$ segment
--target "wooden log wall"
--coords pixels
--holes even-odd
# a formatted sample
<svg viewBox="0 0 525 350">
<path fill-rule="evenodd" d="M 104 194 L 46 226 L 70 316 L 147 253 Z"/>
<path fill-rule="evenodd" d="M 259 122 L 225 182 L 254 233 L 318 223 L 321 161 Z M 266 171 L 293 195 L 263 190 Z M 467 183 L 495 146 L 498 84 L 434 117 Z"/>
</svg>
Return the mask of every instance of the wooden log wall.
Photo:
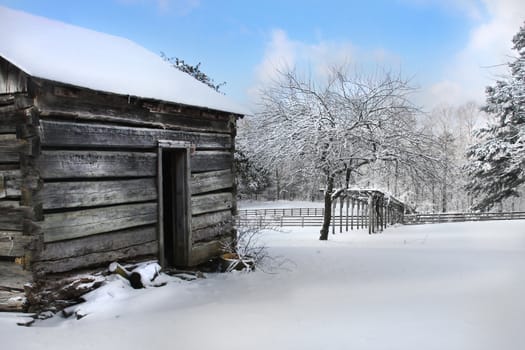
<svg viewBox="0 0 525 350">
<path fill-rule="evenodd" d="M 0 58 L 0 260 L 12 260 L 16 259 L 23 264 L 30 259 L 34 245 L 34 237 L 28 229 L 26 224 L 28 220 L 35 219 L 38 215 L 37 211 L 27 205 L 22 196 L 23 192 L 37 185 L 32 179 L 32 174 L 27 169 L 27 165 L 34 154 L 38 141 L 32 134 L 32 124 L 34 120 L 34 110 L 32 103 L 25 90 L 25 76 Z"/>
<path fill-rule="evenodd" d="M 39 116 L 38 132 L 42 151 L 34 163 L 43 185 L 31 194 L 32 204 L 41 206 L 45 220 L 36 224 L 42 235 L 43 248 L 33 264 L 37 274 L 55 273 L 116 260 L 144 256 L 156 257 L 158 253 L 157 220 L 157 140 L 187 141 L 196 147 L 191 156 L 192 251 L 189 264 L 194 265 L 207 260 L 210 255 L 218 255 L 219 240 L 233 235 L 232 211 L 236 209 L 233 193 L 233 139 L 235 135 L 235 118 L 225 113 L 213 113 L 193 108 L 103 93 L 35 80 L 34 88 Z"/>
</svg>

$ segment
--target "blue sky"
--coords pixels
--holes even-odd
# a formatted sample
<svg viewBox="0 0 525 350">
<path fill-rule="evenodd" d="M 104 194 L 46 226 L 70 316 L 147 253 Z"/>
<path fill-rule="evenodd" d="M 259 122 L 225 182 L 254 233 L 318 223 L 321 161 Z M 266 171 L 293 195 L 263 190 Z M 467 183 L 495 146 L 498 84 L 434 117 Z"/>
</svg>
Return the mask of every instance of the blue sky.
<svg viewBox="0 0 525 350">
<path fill-rule="evenodd" d="M 345 62 L 364 70 L 377 65 L 399 70 L 421 89 L 415 101 L 429 109 L 440 103 L 459 104 L 471 99 L 482 102 L 484 86 L 490 84 L 497 72 L 483 67 L 501 63 L 509 58 L 512 36 L 525 21 L 525 0 L 380 0 L 360 1 L 268 0 L 260 1 L 220 0 L 93 0 L 89 1 L 37 0 L 0 0 L 1 5 L 130 39 L 154 52 L 180 57 L 190 63 L 202 62 L 202 68 L 218 82 L 227 81 L 223 91 L 242 103 L 251 104 L 258 88 L 265 85 L 275 68 L 284 64 L 320 74 L 326 66 Z"/>
</svg>

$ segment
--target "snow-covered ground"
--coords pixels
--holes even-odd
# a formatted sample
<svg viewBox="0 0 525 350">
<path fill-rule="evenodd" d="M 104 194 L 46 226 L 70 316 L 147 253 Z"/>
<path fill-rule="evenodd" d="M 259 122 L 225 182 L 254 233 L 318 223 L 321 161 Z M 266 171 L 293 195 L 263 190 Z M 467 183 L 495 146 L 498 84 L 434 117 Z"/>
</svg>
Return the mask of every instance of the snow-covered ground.
<svg viewBox="0 0 525 350">
<path fill-rule="evenodd" d="M 318 228 L 294 229 L 287 232 L 266 232 L 263 238 L 273 256 L 283 256 L 291 260 L 273 273 L 256 272 L 250 273 L 208 274 L 207 278 L 189 282 L 172 280 L 164 287 L 133 290 L 123 280 L 117 280 L 94 293 L 87 304 L 78 306 L 89 315 L 79 320 L 54 317 L 28 328 L 15 326 L 16 316 L 0 313 L 0 331 L 1 347 L 7 349 L 155 349 L 167 348 L 188 349 L 337 349 L 462 350 L 525 349 L 525 225 L 524 221 L 461 223 L 388 228 L 383 234 L 369 235 L 362 231 L 332 235 L 327 242 L 318 241 Z"/>
</svg>

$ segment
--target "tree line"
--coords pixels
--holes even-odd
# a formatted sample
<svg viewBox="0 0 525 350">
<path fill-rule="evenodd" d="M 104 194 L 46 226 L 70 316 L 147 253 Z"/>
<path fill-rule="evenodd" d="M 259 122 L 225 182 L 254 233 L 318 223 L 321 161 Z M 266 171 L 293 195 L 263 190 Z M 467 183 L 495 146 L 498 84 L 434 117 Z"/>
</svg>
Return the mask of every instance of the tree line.
<svg viewBox="0 0 525 350">
<path fill-rule="evenodd" d="M 332 204 L 346 189 L 357 188 L 378 189 L 394 196 L 420 211 L 435 212 L 500 209 L 512 198 L 522 194 L 525 174 L 525 25 L 513 38 L 514 49 L 518 55 L 508 66 L 509 74 L 486 89 L 486 104 L 480 107 L 471 101 L 460 106 L 439 106 L 428 112 L 424 112 L 412 102 L 415 89 L 400 73 L 379 69 L 372 73 L 363 73 L 344 66 L 334 67 L 323 81 L 303 75 L 295 69 L 280 71 L 277 79 L 262 89 L 256 113 L 239 121 L 235 162 L 238 174 L 239 194 L 243 197 L 265 196 L 270 199 L 300 199 L 323 200 L 327 214 Z M 217 91 L 223 84 L 215 84 L 212 79 L 200 71 L 200 63 L 194 67 L 178 59 L 166 59 L 175 67 L 193 76 Z M 320 239 L 326 239 L 331 218 L 328 214 L 321 230 Z"/>
</svg>

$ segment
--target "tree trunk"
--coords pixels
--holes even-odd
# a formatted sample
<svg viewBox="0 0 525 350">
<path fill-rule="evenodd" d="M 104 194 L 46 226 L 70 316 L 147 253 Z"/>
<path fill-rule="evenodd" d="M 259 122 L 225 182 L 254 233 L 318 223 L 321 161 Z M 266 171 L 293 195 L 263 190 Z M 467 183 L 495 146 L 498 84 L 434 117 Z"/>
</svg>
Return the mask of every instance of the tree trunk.
<svg viewBox="0 0 525 350">
<path fill-rule="evenodd" d="M 446 180 L 443 184 L 442 189 L 442 212 L 445 213 L 446 213 L 448 209 L 447 208 L 447 194 L 448 188 L 447 190 L 447 185 Z"/>
<path fill-rule="evenodd" d="M 395 164 L 395 169 L 394 186 L 394 196 L 397 197 L 399 196 L 398 185 L 399 178 L 398 163 L 396 159 Z"/>
<path fill-rule="evenodd" d="M 280 183 L 279 172 L 276 168 L 276 196 L 277 198 L 275 199 L 279 200 L 281 199 L 280 196 L 280 190 L 281 192 Z"/>
<path fill-rule="evenodd" d="M 320 240 L 328 240 L 329 229 L 331 220 L 331 212 L 332 198 L 331 198 L 333 191 L 334 183 L 334 179 L 333 175 L 329 175 L 327 179 L 327 186 L 324 195 L 324 213 L 323 224 L 320 233 Z"/>
<path fill-rule="evenodd" d="M 348 189 L 349 187 L 350 180 L 351 176 L 351 170 L 352 169 L 348 168 L 346 170 L 345 188 Z"/>
</svg>

